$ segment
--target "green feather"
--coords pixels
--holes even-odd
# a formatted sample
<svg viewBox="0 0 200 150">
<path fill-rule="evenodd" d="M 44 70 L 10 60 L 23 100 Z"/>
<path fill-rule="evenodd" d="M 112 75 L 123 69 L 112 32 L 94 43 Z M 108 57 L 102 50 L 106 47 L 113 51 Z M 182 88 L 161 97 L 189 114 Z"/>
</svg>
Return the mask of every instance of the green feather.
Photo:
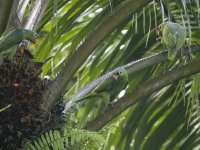
<svg viewBox="0 0 200 150">
<path fill-rule="evenodd" d="M 30 30 L 22 29 L 11 29 L 6 31 L 1 35 L 0 40 L 0 52 L 6 51 L 7 52 L 3 52 L 7 55 L 13 55 L 17 49 L 17 45 L 24 40 L 28 40 L 34 43 L 35 43 L 37 38 L 38 38 L 38 34 L 35 32 Z"/>
<path fill-rule="evenodd" d="M 168 52 L 168 58 L 169 60 L 173 60 L 175 57 L 177 52 L 182 48 L 185 43 L 186 37 L 186 29 L 182 26 L 176 23 L 170 22 L 166 22 L 159 25 L 159 29 L 162 34 L 162 40 L 161 40 L 165 47 L 167 48 Z"/>
</svg>

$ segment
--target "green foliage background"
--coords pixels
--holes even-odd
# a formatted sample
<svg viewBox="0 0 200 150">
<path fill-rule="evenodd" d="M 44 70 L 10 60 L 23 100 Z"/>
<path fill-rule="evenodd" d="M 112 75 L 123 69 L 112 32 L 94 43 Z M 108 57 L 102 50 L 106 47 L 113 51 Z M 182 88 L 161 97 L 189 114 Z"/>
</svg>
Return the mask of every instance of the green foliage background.
<svg viewBox="0 0 200 150">
<path fill-rule="evenodd" d="M 70 64 L 76 73 L 69 72 L 69 78 L 63 91 L 64 97 L 66 99 L 74 94 L 81 88 L 100 76 L 119 66 L 153 55 L 159 52 L 163 51 L 163 47 L 157 39 L 156 28 L 159 24 L 165 21 L 172 21 L 186 26 L 189 46 L 200 43 L 200 7 L 198 0 L 167 0 L 163 1 L 137 0 L 55 0 L 50 2 L 48 6 L 36 28 L 40 38 L 36 46 L 32 48 L 31 52 L 35 55 L 37 61 L 42 61 L 51 56 L 55 56 L 43 68 L 42 78 L 48 74 L 53 81 L 66 63 Z M 106 136 L 107 144 L 99 146 L 103 149 L 123 149 L 146 150 L 178 150 L 199 149 L 200 145 L 199 130 L 199 100 L 200 78 L 199 73 L 164 87 L 141 100 L 133 105 L 109 122 L 106 131 Z M 185 56 L 182 63 L 178 58 L 173 61 L 168 61 L 162 62 L 129 74 L 129 85 L 125 92 L 131 92 L 144 82 L 156 77 L 161 76 L 169 71 L 177 68 L 192 61 L 199 60 L 199 53 L 192 53 L 190 61 L 189 56 Z M 82 51 L 76 60 L 69 59 L 79 52 L 76 51 Z M 133 4 L 139 6 L 133 12 L 131 8 Z M 126 9 L 120 10 L 124 4 L 128 4 Z M 117 21 L 121 16 L 125 16 L 122 21 Z M 85 60 L 83 55 L 87 53 L 87 59 Z M 85 108 L 81 106 L 80 111 Z M 79 66 L 76 64 L 83 64 Z"/>
</svg>

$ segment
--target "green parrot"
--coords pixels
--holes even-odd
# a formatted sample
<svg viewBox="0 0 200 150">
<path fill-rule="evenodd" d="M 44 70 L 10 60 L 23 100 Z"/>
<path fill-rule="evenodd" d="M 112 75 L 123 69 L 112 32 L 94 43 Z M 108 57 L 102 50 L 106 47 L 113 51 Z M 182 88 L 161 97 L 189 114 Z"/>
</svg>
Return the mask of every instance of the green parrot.
<svg viewBox="0 0 200 150">
<path fill-rule="evenodd" d="M 0 52 L 3 52 L 4 55 L 8 56 L 8 58 L 13 56 L 13 54 L 17 49 L 17 47 L 19 51 L 23 51 L 23 47 L 18 47 L 18 44 L 24 40 L 28 40 L 32 42 L 32 43 L 36 43 L 36 41 L 38 38 L 38 34 L 35 32 L 30 30 L 24 29 L 9 29 L 2 34 L 0 38 Z"/>
<path fill-rule="evenodd" d="M 168 51 L 168 58 L 169 60 L 173 60 L 175 57 L 177 52 L 182 48 L 185 43 L 186 39 L 186 29 L 182 26 L 176 23 L 170 22 L 164 22 L 158 26 L 158 34 L 160 34 L 161 38 L 161 43 L 164 44 L 164 45 Z"/>
<path fill-rule="evenodd" d="M 77 102 L 83 101 L 84 100 L 86 101 L 85 106 L 83 111 L 84 112 L 80 111 L 81 115 L 80 117 L 82 119 L 80 120 L 81 126 L 84 126 L 87 121 L 97 116 L 104 111 L 104 109 L 109 105 L 107 104 L 112 104 L 112 103 L 118 95 L 126 86 L 128 82 L 128 74 L 126 70 L 122 67 L 120 67 L 116 69 L 116 70 L 111 76 L 111 77 L 103 81 L 96 87 L 90 93 L 76 101 Z"/>
</svg>

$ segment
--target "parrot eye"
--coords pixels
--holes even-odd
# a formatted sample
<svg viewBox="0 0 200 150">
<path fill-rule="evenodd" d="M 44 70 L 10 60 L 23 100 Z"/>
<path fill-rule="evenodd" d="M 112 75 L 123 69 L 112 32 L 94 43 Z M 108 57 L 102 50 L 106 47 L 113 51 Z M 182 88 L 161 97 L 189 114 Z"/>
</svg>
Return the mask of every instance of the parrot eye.
<svg viewBox="0 0 200 150">
<path fill-rule="evenodd" d="M 161 26 L 158 26 L 157 29 L 159 31 L 161 31 Z"/>
<path fill-rule="evenodd" d="M 36 33 L 34 33 L 34 37 L 37 38 L 38 38 L 38 34 Z"/>
</svg>

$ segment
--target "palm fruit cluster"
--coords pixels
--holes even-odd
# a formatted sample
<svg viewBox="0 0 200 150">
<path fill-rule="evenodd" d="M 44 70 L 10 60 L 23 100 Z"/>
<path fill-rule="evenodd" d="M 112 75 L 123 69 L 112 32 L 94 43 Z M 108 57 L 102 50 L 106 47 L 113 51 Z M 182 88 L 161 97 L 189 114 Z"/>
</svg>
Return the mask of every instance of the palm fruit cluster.
<svg viewBox="0 0 200 150">
<path fill-rule="evenodd" d="M 4 58 L 0 66 L 0 149 L 15 149 L 22 148 L 25 141 L 32 140 L 53 127 L 60 122 L 59 116 L 62 114 L 62 110 L 60 111 L 53 110 L 49 115 L 44 115 L 45 110 L 42 106 L 41 98 L 42 94 L 48 86 L 47 82 L 41 79 L 39 75 L 41 71 L 33 60 L 27 57 L 23 56 L 16 56 L 11 61 Z M 57 105 L 60 106 L 62 102 L 61 100 Z M 54 107 L 57 109 L 61 109 L 61 107 Z"/>
</svg>

